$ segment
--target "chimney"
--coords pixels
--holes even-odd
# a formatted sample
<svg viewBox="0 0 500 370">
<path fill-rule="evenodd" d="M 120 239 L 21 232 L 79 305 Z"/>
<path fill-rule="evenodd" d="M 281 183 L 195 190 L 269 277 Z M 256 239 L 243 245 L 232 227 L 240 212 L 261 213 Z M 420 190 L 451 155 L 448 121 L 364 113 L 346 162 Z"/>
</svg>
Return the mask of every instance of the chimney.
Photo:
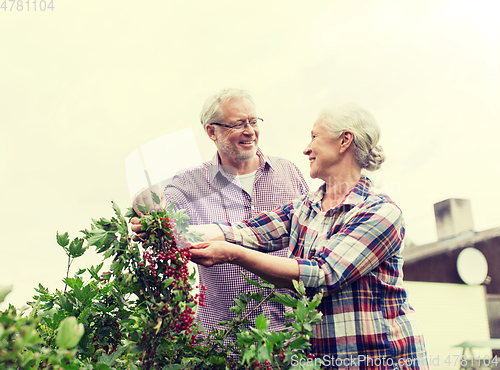
<svg viewBox="0 0 500 370">
<path fill-rule="evenodd" d="M 473 230 L 473 223 L 471 205 L 469 199 L 456 199 L 452 198 L 434 204 L 434 210 L 437 230 L 438 240 L 448 239 Z"/>
</svg>

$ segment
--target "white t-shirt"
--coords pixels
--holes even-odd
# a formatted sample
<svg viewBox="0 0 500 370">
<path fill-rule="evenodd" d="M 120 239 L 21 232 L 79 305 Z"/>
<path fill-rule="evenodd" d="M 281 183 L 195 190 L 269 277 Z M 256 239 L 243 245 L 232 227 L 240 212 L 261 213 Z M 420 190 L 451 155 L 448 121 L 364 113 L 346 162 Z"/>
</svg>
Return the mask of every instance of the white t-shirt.
<svg viewBox="0 0 500 370">
<path fill-rule="evenodd" d="M 243 190 L 245 190 L 251 197 L 253 189 L 253 185 L 255 178 L 256 171 L 255 171 L 248 174 L 240 175 L 236 176 L 236 178 L 239 182 Z"/>
</svg>

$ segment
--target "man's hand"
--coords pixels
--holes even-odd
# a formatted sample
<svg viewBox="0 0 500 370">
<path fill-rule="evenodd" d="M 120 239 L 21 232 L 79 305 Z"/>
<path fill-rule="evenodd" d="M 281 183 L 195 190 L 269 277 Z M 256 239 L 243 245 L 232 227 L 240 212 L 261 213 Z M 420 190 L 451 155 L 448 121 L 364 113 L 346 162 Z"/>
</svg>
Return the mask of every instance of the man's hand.
<svg viewBox="0 0 500 370">
<path fill-rule="evenodd" d="M 144 188 L 139 191 L 135 196 L 132 202 L 132 206 L 137 215 L 142 216 L 143 212 L 139 210 L 139 206 L 148 206 L 148 212 L 157 211 L 165 208 L 166 202 L 163 193 L 157 189 L 156 191 L 152 190 L 155 186 L 150 187 L 152 188 Z M 160 204 L 156 203 L 153 198 L 153 191 L 157 195 L 160 200 Z"/>
<path fill-rule="evenodd" d="M 238 253 L 243 247 L 224 241 L 212 241 L 208 242 L 194 243 L 190 249 L 191 255 L 191 261 L 202 265 L 206 267 L 209 267 L 213 265 L 229 262 L 229 263 L 237 258 Z"/>
<path fill-rule="evenodd" d="M 134 217 L 130 220 L 131 226 L 132 233 L 133 232 L 137 234 L 138 235 L 134 236 L 134 241 L 136 237 L 136 236 L 142 239 L 144 239 L 146 235 L 144 232 L 140 232 L 142 231 L 142 225 L 138 217 Z"/>
</svg>

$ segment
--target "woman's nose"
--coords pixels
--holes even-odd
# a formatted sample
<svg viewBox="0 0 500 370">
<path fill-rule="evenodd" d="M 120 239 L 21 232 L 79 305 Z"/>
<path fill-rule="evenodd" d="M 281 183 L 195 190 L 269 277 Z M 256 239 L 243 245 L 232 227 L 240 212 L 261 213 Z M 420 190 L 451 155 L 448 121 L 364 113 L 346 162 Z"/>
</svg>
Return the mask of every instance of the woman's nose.
<svg viewBox="0 0 500 370">
<path fill-rule="evenodd" d="M 309 143 L 305 149 L 304 148 L 303 154 L 305 155 L 309 155 L 311 151 L 310 145 Z"/>
</svg>

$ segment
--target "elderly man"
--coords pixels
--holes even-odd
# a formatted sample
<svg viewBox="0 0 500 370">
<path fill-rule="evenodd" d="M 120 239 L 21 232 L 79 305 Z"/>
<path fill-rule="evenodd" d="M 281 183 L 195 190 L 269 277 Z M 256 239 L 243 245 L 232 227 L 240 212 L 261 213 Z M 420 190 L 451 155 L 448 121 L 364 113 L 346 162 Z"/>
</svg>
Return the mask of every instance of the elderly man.
<svg viewBox="0 0 500 370">
<path fill-rule="evenodd" d="M 260 212 L 273 210 L 283 204 L 308 192 L 308 187 L 299 169 L 288 160 L 264 155 L 258 147 L 259 125 L 263 120 L 257 116 L 253 99 L 247 91 L 236 89 L 225 89 L 208 98 L 201 113 L 201 122 L 208 136 L 216 144 L 217 152 L 211 161 L 176 175 L 173 180 L 164 190 L 164 196 L 167 203 L 175 202 L 176 209 L 184 209 L 188 216 L 190 225 L 206 224 L 217 221 L 234 222 L 254 217 Z M 209 268 L 199 265 L 199 283 L 207 288 L 204 307 L 198 307 L 196 319 L 209 331 L 221 321 L 231 321 L 235 316 L 230 310 L 238 293 L 257 291 L 255 287 L 247 282 L 242 275 L 242 270 L 250 279 L 258 280 L 257 276 L 237 266 L 226 263 Z M 283 329 L 285 307 L 275 302 L 269 302 L 257 309 L 249 319 L 251 323 L 262 312 L 270 318 L 270 330 L 279 331 Z M 134 209 L 139 204 L 152 204 L 139 195 L 134 201 Z M 272 253 L 279 256 L 286 256 L 286 250 Z M 140 225 L 133 227 L 133 231 L 140 232 Z"/>
</svg>

